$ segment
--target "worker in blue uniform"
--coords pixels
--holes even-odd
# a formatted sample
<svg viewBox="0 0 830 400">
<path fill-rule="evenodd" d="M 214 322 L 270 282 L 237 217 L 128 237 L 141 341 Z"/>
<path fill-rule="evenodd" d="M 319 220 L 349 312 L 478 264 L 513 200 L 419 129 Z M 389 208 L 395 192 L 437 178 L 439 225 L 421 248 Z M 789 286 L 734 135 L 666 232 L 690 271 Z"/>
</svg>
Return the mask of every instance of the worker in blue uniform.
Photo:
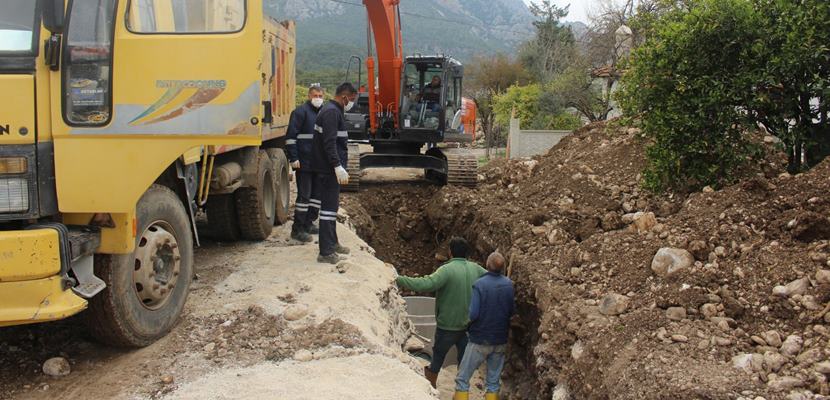
<svg viewBox="0 0 830 400">
<path fill-rule="evenodd" d="M 339 244 L 336 230 L 337 214 L 339 207 L 339 197 L 341 185 L 346 185 L 349 181 L 349 175 L 346 169 L 348 162 L 348 134 L 346 126 L 344 113 L 350 110 L 354 105 L 357 95 L 355 87 L 350 83 L 343 83 L 337 87 L 334 98 L 325 104 L 317 116 L 312 144 L 312 169 L 316 175 L 321 203 L 319 234 L 319 249 L 318 262 L 336 264 L 341 260 L 340 254 L 349 254 L 349 249 Z"/>
<path fill-rule="evenodd" d="M 286 148 L 291 165 L 296 173 L 297 195 L 295 206 L 294 220 L 291 233 L 291 239 L 306 243 L 314 240 L 310 235 L 318 233 L 319 229 L 313 222 L 317 219 L 321 203 L 317 194 L 315 178 L 311 165 L 312 144 L 315 122 L 318 114 L 324 103 L 324 90 L 319 86 L 311 86 L 308 91 L 308 100 L 295 109 L 291 114 L 287 133 Z"/>
</svg>

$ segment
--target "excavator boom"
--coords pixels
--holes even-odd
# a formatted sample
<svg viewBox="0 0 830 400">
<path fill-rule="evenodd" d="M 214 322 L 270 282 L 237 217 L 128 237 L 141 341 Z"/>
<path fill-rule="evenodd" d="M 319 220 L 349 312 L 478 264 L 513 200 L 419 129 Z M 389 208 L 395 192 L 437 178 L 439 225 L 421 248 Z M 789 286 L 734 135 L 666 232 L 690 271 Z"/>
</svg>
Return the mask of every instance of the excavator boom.
<svg viewBox="0 0 830 400">
<path fill-rule="evenodd" d="M 369 23 L 374 36 L 377 59 L 377 88 L 373 79 L 375 70 L 375 59 L 371 56 L 367 58 L 367 68 L 369 75 L 369 92 L 370 126 L 373 131 L 378 128 L 378 114 L 390 109 L 394 115 L 398 114 L 400 95 L 400 79 L 402 71 L 403 51 L 400 22 L 399 5 L 400 0 L 363 0 L 368 16 Z"/>
</svg>

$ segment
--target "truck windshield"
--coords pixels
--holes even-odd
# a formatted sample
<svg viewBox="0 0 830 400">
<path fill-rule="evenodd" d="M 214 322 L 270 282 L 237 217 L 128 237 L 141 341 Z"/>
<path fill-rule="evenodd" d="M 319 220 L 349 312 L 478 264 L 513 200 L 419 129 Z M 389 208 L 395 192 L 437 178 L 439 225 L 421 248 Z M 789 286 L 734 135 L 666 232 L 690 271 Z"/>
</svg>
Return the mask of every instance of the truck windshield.
<svg viewBox="0 0 830 400">
<path fill-rule="evenodd" d="M 34 49 L 34 29 L 36 18 L 36 1 L 28 0 L 4 0 L 0 2 L 0 56 L 4 53 L 31 53 Z"/>
</svg>

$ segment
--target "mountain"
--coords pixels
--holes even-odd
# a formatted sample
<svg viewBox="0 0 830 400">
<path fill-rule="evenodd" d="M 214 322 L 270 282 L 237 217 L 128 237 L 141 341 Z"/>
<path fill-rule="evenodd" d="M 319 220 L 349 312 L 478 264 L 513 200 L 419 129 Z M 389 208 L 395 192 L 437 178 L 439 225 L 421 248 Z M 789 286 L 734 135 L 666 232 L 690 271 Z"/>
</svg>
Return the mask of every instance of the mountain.
<svg viewBox="0 0 830 400">
<path fill-rule="evenodd" d="M 488 54 L 500 51 L 511 52 L 522 42 L 532 36 L 533 30 L 532 24 L 533 18 L 523 0 L 402 0 L 400 6 L 405 54 L 447 54 L 463 61 L 475 54 Z M 367 50 L 367 31 L 366 12 L 361 0 L 266 0 L 266 13 L 279 20 L 292 19 L 297 20 L 298 72 L 328 69 L 344 70 L 351 54 L 365 57 Z"/>
<path fill-rule="evenodd" d="M 573 32 L 574 36 L 577 41 L 581 41 L 589 31 L 589 26 L 584 23 L 579 21 L 573 22 L 565 22 L 564 25 L 570 27 L 572 32 Z"/>
</svg>

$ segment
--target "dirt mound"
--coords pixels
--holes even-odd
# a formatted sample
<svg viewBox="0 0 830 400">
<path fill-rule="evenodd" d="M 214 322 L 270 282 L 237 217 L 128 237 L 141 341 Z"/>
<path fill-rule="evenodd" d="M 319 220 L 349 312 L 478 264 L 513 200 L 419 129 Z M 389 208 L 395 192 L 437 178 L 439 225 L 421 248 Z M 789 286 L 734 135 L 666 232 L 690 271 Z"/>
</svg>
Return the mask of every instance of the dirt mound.
<svg viewBox="0 0 830 400">
<path fill-rule="evenodd" d="M 207 358 L 220 365 L 230 364 L 246 366 L 266 359 L 276 361 L 294 357 L 299 350 L 307 350 L 312 353 L 331 347 L 350 349 L 367 346 L 366 341 L 357 328 L 339 319 L 330 319 L 318 324 L 291 330 L 283 317 L 267 314 L 264 309 L 258 306 L 252 306 L 245 310 L 234 311 L 230 314 L 212 316 L 205 321 L 195 320 L 190 322 L 194 328 L 187 343 L 193 351 L 203 351 Z M 207 327 L 213 329 L 196 328 Z"/>
<path fill-rule="evenodd" d="M 480 170 L 481 186 L 475 190 L 447 187 L 434 194 L 424 209 L 426 221 L 436 236 L 463 235 L 475 245 L 478 258 L 498 248 L 508 256 L 512 278 L 516 281 L 521 322 L 514 328 L 512 357 L 506 371 L 510 398 L 549 399 L 554 389 L 581 398 L 603 399 L 722 398 L 810 398 L 810 394 L 828 395 L 828 325 L 830 229 L 830 160 L 801 176 L 784 175 L 782 158 L 769 147 L 767 157 L 747 167 L 740 183 L 723 189 L 656 196 L 641 189 L 645 145 L 637 130 L 612 125 L 592 125 L 565 139 L 546 155 L 529 160 L 498 161 Z"/>
<path fill-rule="evenodd" d="M 435 230 L 463 230 L 483 253 L 499 248 L 508 252 L 520 296 L 524 325 L 516 333 L 517 346 L 528 350 L 511 361 L 512 391 L 519 398 L 546 398 L 557 385 L 566 386 L 577 398 L 729 398 L 741 394 L 781 397 L 793 390 L 828 394 L 824 363 L 828 355 L 825 305 L 830 298 L 830 288 L 816 277 L 818 268 L 827 268 L 830 161 L 803 175 L 777 177 L 780 165 L 767 162 L 742 183 L 719 191 L 656 197 L 639 189 L 644 147 L 634 131 L 595 126 L 569 137 L 545 156 L 483 171 L 487 184 L 477 192 L 447 187 L 434 197 L 427 213 Z M 679 272 L 663 278 L 652 270 L 655 255 L 663 248 L 686 252 L 689 263 Z M 764 335 L 798 344 L 787 348 L 778 340 L 764 341 Z M 516 168 L 530 170 L 529 174 L 515 174 Z M 521 382 L 528 375 L 535 377 L 535 382 Z M 781 295 L 788 283 L 793 293 Z M 502 168 L 503 179 L 491 172 Z"/>
</svg>

